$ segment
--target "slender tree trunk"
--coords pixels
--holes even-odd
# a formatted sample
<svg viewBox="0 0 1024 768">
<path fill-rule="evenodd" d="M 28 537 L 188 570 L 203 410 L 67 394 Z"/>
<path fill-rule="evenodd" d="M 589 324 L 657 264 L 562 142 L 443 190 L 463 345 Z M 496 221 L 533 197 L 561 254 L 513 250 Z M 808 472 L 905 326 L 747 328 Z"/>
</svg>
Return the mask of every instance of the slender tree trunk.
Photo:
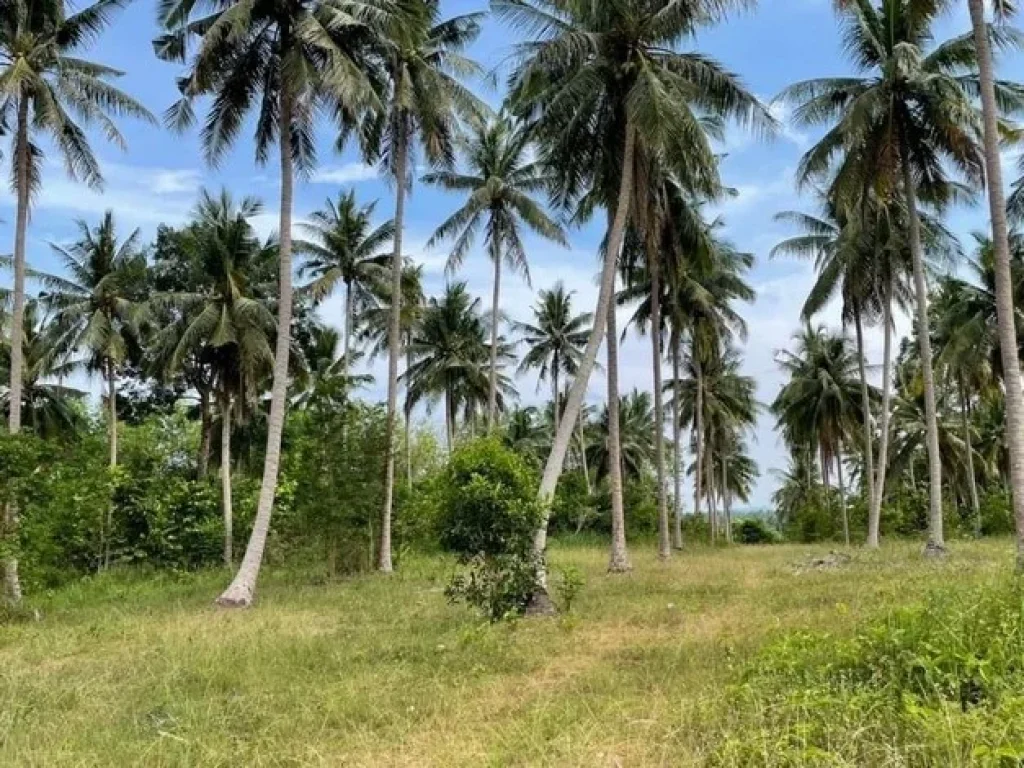
<svg viewBox="0 0 1024 768">
<path fill-rule="evenodd" d="M 556 352 L 553 357 L 552 374 L 552 391 L 553 403 L 552 407 L 553 423 L 553 433 L 558 434 L 560 420 L 559 415 L 559 368 L 560 362 L 558 354 Z"/>
<path fill-rule="evenodd" d="M 702 492 L 704 455 L 703 399 L 703 374 L 702 365 L 694 345 L 692 349 L 696 393 L 695 394 L 694 424 L 695 444 L 695 469 L 694 514 L 695 518 L 699 517 Z M 709 531 L 713 526 L 709 517 Z"/>
<path fill-rule="evenodd" d="M 608 570 L 613 573 L 629 572 L 632 568 L 626 543 L 620 425 L 620 405 L 618 374 L 618 341 L 615 300 L 608 305 L 605 320 L 607 327 L 607 395 L 608 425 L 607 436 L 608 476 L 611 511 L 612 534 L 611 549 Z M 613 274 L 612 285 L 612 295 L 614 299 L 615 278 Z"/>
<path fill-rule="evenodd" d="M 118 464 L 118 447 L 116 397 L 116 374 L 113 360 L 108 359 L 106 364 L 107 370 L 108 398 L 109 462 L 112 475 Z M 113 537 L 113 518 L 114 500 L 113 495 L 108 505 L 105 524 L 103 554 L 103 570 L 109 569 L 111 556 L 111 541 Z"/>
<path fill-rule="evenodd" d="M 732 544 L 733 540 L 732 531 L 731 504 L 731 496 L 728 485 L 728 455 L 723 455 L 721 461 L 721 494 L 724 514 L 725 536 L 728 544 Z"/>
<path fill-rule="evenodd" d="M 352 332 L 354 313 L 352 288 L 350 283 L 346 281 L 345 286 L 345 323 L 343 339 L 343 352 L 342 375 L 348 388 L 348 377 L 350 362 L 350 345 Z"/>
<path fill-rule="evenodd" d="M 652 358 L 655 422 L 655 463 L 657 487 L 658 527 L 658 557 L 664 561 L 671 557 L 671 544 L 666 489 L 665 466 L 664 424 L 665 420 L 664 411 L 662 381 L 661 328 L 661 279 L 659 258 L 653 247 L 648 247 L 648 262 L 651 281 L 651 324 Z"/>
<path fill-rule="evenodd" d="M 28 100 L 23 96 L 18 99 L 15 151 L 16 220 L 15 227 L 13 304 L 11 322 L 10 376 L 9 387 L 9 432 L 17 435 L 21 429 L 21 421 L 23 378 L 23 333 L 25 298 L 26 240 L 30 195 L 28 170 L 30 160 L 28 134 Z M 4 560 L 4 592 L 7 600 L 13 603 L 19 602 L 22 596 L 16 548 L 12 546 L 12 552 Z M 4 506 L 3 537 L 15 541 L 18 532 L 19 518 L 17 506 L 10 503 Z"/>
<path fill-rule="evenodd" d="M 212 417 L 210 409 L 210 399 L 209 392 L 203 387 L 199 392 L 201 427 L 200 445 L 197 463 L 197 474 L 200 479 L 207 477 L 212 446 Z"/>
<path fill-rule="evenodd" d="M 842 452 L 841 447 L 836 453 L 835 458 L 837 473 L 837 482 L 840 498 L 840 505 L 845 547 L 849 547 L 851 542 L 850 537 L 849 523 L 842 467 Z"/>
<path fill-rule="evenodd" d="M 291 152 L 291 132 L 293 105 L 290 89 L 285 88 L 281 91 L 279 113 L 279 142 L 281 189 L 280 196 L 279 247 L 279 297 L 275 353 L 266 449 L 263 474 L 257 509 L 252 530 L 242 561 L 232 582 L 216 602 L 223 607 L 249 607 L 252 603 L 269 531 L 276 490 L 281 454 L 281 441 L 286 413 L 292 310 L 292 218 L 293 196 L 293 158 Z"/>
<path fill-rule="evenodd" d="M 222 421 L 221 430 L 221 465 L 220 470 L 222 490 L 222 509 L 224 529 L 223 558 L 225 566 L 230 568 L 233 563 L 233 516 L 231 462 L 231 447 L 232 407 L 230 395 L 225 395 L 222 401 L 221 412 Z"/>
<path fill-rule="evenodd" d="M 577 420 L 579 449 L 580 453 L 581 467 L 584 475 L 588 496 L 593 494 L 593 490 L 586 454 L 586 444 L 584 427 L 583 411 L 581 407 Z"/>
<path fill-rule="evenodd" d="M 865 360 L 862 319 L 859 306 L 855 305 L 854 310 L 855 327 L 862 403 L 862 415 L 864 422 L 864 469 L 863 473 L 867 487 L 867 501 L 869 510 L 874 503 L 875 487 L 873 469 L 873 441 L 872 416 L 869 393 L 869 387 L 866 375 L 866 364 Z"/>
<path fill-rule="evenodd" d="M 885 493 L 889 439 L 890 402 L 892 386 L 891 377 L 892 313 L 894 278 L 891 277 L 886 288 L 886 293 L 883 318 L 883 333 L 884 337 L 883 354 L 882 393 L 879 452 L 874 486 L 875 492 L 870 504 L 869 513 L 867 547 L 876 549 L 879 545 L 881 507 Z"/>
<path fill-rule="evenodd" d="M 943 532 L 941 466 L 931 344 L 929 331 L 927 286 L 924 271 L 916 190 L 915 182 L 909 160 L 905 139 L 902 148 L 902 160 L 905 192 L 908 211 L 909 243 L 913 266 L 916 300 L 918 339 L 924 388 L 929 470 L 929 536 L 925 554 L 941 554 L 945 552 L 944 536 Z"/>
<path fill-rule="evenodd" d="M 380 523 L 377 569 L 384 574 L 392 572 L 391 522 L 394 490 L 395 464 L 394 437 L 397 422 L 398 366 L 401 351 L 401 276 L 403 264 L 402 244 L 404 221 L 408 148 L 409 138 L 406 132 L 406 123 L 403 115 L 397 129 L 395 152 L 396 197 L 392 265 L 392 299 L 388 338 L 389 349 L 387 412 L 386 464 L 384 500 Z"/>
<path fill-rule="evenodd" d="M 446 387 L 445 394 L 445 417 L 447 444 L 449 455 L 451 454 L 454 448 L 454 411 L 450 387 Z"/>
<path fill-rule="evenodd" d="M 405 441 L 406 469 L 407 490 L 412 491 L 413 481 L 412 453 L 411 434 L 411 414 L 412 410 L 411 397 L 408 385 L 405 386 L 405 402 L 404 406 L 405 428 Z M 412 363 L 411 340 L 407 338 L 406 355 L 406 364 L 405 369 L 408 373 Z"/>
<path fill-rule="evenodd" d="M 980 505 L 976 481 L 973 457 L 973 450 L 970 423 L 970 408 L 967 390 L 962 374 L 959 374 L 958 380 L 961 403 L 961 413 L 965 444 L 967 452 L 967 462 L 968 482 L 972 511 L 975 517 L 976 527 L 976 535 L 981 536 L 981 524 Z"/>
<path fill-rule="evenodd" d="M 498 345 L 498 331 L 500 316 L 501 255 L 499 246 L 494 242 L 492 250 L 492 257 L 494 264 L 491 329 L 490 368 L 489 373 L 488 416 L 487 426 L 489 432 L 494 431 L 497 407 L 497 367 Z"/>
<path fill-rule="evenodd" d="M 678 331 L 672 330 L 673 401 L 673 435 L 674 447 L 673 456 L 674 510 L 673 545 L 674 549 L 682 549 L 683 545 L 682 524 L 682 430 L 680 410 L 680 343 Z"/>
<path fill-rule="evenodd" d="M 711 532 L 711 542 L 713 545 L 717 543 L 718 513 L 715 493 L 716 493 L 713 468 L 713 462 L 710 456 L 706 456 L 704 462 L 706 477 L 706 490 L 708 505 L 708 510 Z M 705 440 L 705 447 L 710 451 Z"/>
<path fill-rule="evenodd" d="M 995 96 L 992 54 L 984 16 L 983 0 L 968 0 L 978 59 L 984 133 L 984 148 L 988 195 L 993 237 L 997 320 L 1005 390 L 1006 427 L 1003 433 L 1007 436 L 1016 536 L 1016 569 L 1024 572 L 1024 402 L 1015 325 L 1007 223 L 1001 164 L 998 112 Z"/>
</svg>

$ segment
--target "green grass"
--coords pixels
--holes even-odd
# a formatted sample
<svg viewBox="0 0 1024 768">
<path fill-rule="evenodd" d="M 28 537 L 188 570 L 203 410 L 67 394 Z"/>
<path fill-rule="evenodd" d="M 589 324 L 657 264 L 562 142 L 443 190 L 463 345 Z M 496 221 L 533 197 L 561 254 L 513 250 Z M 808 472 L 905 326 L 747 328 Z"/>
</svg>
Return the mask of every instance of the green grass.
<svg viewBox="0 0 1024 768">
<path fill-rule="evenodd" d="M 690 551 L 661 565 L 649 547 L 633 549 L 635 572 L 626 576 L 605 576 L 606 553 L 601 546 L 554 545 L 553 564 L 576 566 L 588 580 L 571 616 L 490 626 L 467 609 L 448 605 L 442 592 L 452 565 L 441 558 L 407 558 L 400 572 L 389 578 L 365 576 L 323 585 L 291 572 L 266 572 L 258 606 L 246 612 L 224 612 L 211 607 L 225 574 L 136 577 L 111 574 L 32 600 L 42 620 L 0 626 L 0 763 L 21 766 L 365 765 L 370 766 L 540 765 L 567 766 L 703 765 L 716 754 L 724 737 L 728 691 L 747 662 L 766 644 L 795 631 L 826 631 L 842 638 L 893 607 L 914 604 L 939 585 L 971 586 L 999 581 L 1013 563 L 1009 540 L 955 543 L 946 562 L 924 561 L 919 545 L 896 544 L 876 553 L 856 552 L 851 563 L 833 570 L 804 570 L 793 566 L 828 548 L 788 546 Z"/>
</svg>

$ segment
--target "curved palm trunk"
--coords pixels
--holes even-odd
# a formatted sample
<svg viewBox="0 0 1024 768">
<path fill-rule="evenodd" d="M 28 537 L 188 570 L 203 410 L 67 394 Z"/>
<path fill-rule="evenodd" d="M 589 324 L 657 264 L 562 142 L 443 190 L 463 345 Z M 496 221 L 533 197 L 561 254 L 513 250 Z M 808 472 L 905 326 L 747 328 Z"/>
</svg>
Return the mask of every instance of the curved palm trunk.
<svg viewBox="0 0 1024 768">
<path fill-rule="evenodd" d="M 611 510 L 612 536 L 610 557 L 608 571 L 614 573 L 620 573 L 632 570 L 626 540 L 625 529 L 620 424 L 620 404 L 618 381 L 618 340 L 615 310 L 615 301 L 609 304 L 606 321 L 607 325 L 607 362 L 608 432 L 606 438 L 608 442 L 608 473 Z M 614 297 L 614 274 L 612 292 Z"/>
<path fill-rule="evenodd" d="M 493 249 L 492 256 L 494 263 L 494 271 L 492 305 L 490 362 L 488 400 L 488 418 L 487 423 L 488 433 L 494 430 L 497 406 L 497 364 L 498 342 L 498 330 L 500 310 L 501 255 L 496 244 Z M 556 390 L 556 411 L 557 409 L 557 388 Z"/>
<path fill-rule="evenodd" d="M 682 431 L 680 411 L 680 393 L 679 389 L 680 367 L 680 343 L 678 331 L 672 331 L 673 401 L 673 433 L 674 449 L 673 453 L 674 509 L 673 548 L 681 550 L 683 546 L 682 525 Z"/>
<path fill-rule="evenodd" d="M 398 363 L 401 351 L 401 304 L 402 242 L 404 222 L 408 142 L 403 117 L 397 130 L 395 152 L 396 198 L 392 264 L 392 296 L 388 338 L 389 344 L 386 444 L 386 460 L 384 502 L 381 514 L 379 537 L 377 569 L 384 573 L 392 572 L 391 524 L 394 490 L 395 467 L 394 438 L 397 423 Z"/>
<path fill-rule="evenodd" d="M 925 554 L 941 554 L 945 552 L 942 509 L 941 459 L 939 451 L 939 442 L 931 344 L 929 331 L 927 286 L 924 272 L 915 181 L 909 163 L 905 140 L 902 146 L 904 186 L 908 211 L 909 242 L 913 266 L 915 290 L 918 339 L 924 388 L 929 472 L 929 535 Z"/>
<path fill-rule="evenodd" d="M 982 531 L 981 524 L 980 505 L 977 487 L 973 457 L 973 450 L 970 423 L 970 406 L 968 393 L 962 374 L 960 374 L 958 380 L 961 403 L 961 414 L 967 457 L 968 484 L 972 511 L 975 517 L 976 535 L 980 537 Z"/>
<path fill-rule="evenodd" d="M 662 384 L 661 327 L 661 310 L 660 293 L 661 287 L 659 258 L 653 249 L 649 247 L 648 254 L 649 269 L 651 278 L 651 323 L 652 357 L 655 419 L 655 456 L 657 491 L 658 529 L 658 557 L 663 560 L 671 558 L 671 546 L 666 491 L 664 433 L 664 410 Z"/>
<path fill-rule="evenodd" d="M 891 378 L 892 314 L 893 292 L 893 279 L 889 280 L 886 292 L 883 321 L 884 328 L 882 392 L 879 451 L 874 487 L 875 493 L 870 504 L 869 513 L 867 545 L 870 549 L 879 547 L 881 506 L 884 498 L 889 440 L 890 403 L 892 386 Z"/>
<path fill-rule="evenodd" d="M 872 418 L 868 384 L 866 374 L 862 320 L 859 306 L 854 306 L 854 313 L 856 337 L 862 404 L 862 415 L 864 422 L 864 476 L 866 480 L 869 510 L 874 503 L 875 493 L 875 487 L 873 469 L 873 441 Z"/>
<path fill-rule="evenodd" d="M 703 376 L 702 365 L 695 349 L 692 349 L 696 389 L 694 415 L 695 453 L 695 470 L 694 513 L 695 517 L 699 517 L 702 492 L 703 478 L 704 447 L 703 408 Z M 713 522 L 709 517 L 709 528 L 712 532 L 713 539 Z"/>
<path fill-rule="evenodd" d="M 11 434 L 19 434 L 21 427 L 22 392 L 23 386 L 23 333 L 25 298 L 26 237 L 30 196 L 28 169 L 30 161 L 28 135 L 28 99 L 23 97 L 18 102 L 15 148 L 16 221 L 15 226 L 13 303 L 11 322 L 10 377 L 9 386 L 9 430 Z M 9 554 L 4 560 L 4 591 L 7 599 L 13 603 L 20 602 L 22 595 L 17 558 L 16 554 Z M 17 507 L 13 504 L 7 504 L 4 509 L 3 531 L 4 538 L 13 539 L 17 536 L 19 517 Z"/>
<path fill-rule="evenodd" d="M 230 567 L 233 562 L 233 516 L 231 462 L 231 444 L 232 410 L 230 395 L 226 395 L 222 402 L 221 413 L 222 417 L 221 434 L 221 464 L 220 471 L 222 490 L 222 510 L 224 530 L 223 557 L 225 566 Z"/>
<path fill-rule="evenodd" d="M 835 459 L 837 474 L 837 483 L 840 499 L 841 516 L 845 546 L 850 547 L 850 535 L 848 515 L 843 477 L 842 462 L 842 452 L 841 447 L 835 454 Z"/>
<path fill-rule="evenodd" d="M 266 452 L 257 510 L 249 540 L 240 566 L 232 582 L 216 601 L 221 607 L 249 607 L 252 603 L 268 534 L 275 497 L 281 454 L 281 441 L 285 419 L 290 347 L 290 331 L 292 315 L 292 244 L 293 160 L 290 141 L 293 109 L 290 91 L 285 87 L 280 96 L 279 132 L 280 173 L 281 178 L 279 235 L 279 298 L 275 352 Z"/>
<path fill-rule="evenodd" d="M 598 321 L 593 328 L 567 399 L 565 411 L 542 475 L 538 496 L 546 510 L 534 538 L 534 553 L 538 561 L 537 586 L 529 608 L 532 613 L 552 613 L 555 609 L 547 594 L 545 557 L 548 520 L 551 501 L 560 476 L 574 423 L 581 407 L 604 333 L 605 325 Z M 607 241 L 607 251 L 602 270 L 598 300 L 594 314 L 595 318 L 606 317 L 613 302 L 613 291 L 615 272 L 627 222 L 633 178 L 635 146 L 635 135 L 631 124 L 627 122 L 624 133 L 625 144 L 615 214 Z"/>
<path fill-rule="evenodd" d="M 112 472 L 117 469 L 118 459 L 118 444 L 116 398 L 116 376 L 114 362 L 108 359 L 107 364 L 108 403 L 109 453 L 109 464 Z M 113 518 L 114 500 L 112 496 L 109 504 L 108 504 L 103 537 L 103 570 L 109 568 L 111 553 L 111 541 L 113 537 Z"/>
<path fill-rule="evenodd" d="M 1016 533 L 1016 569 L 1024 572 L 1024 404 L 1014 316 L 1008 236 L 1002 174 L 992 58 L 984 16 L 983 0 L 968 0 L 978 59 L 984 132 L 984 148 L 988 194 L 993 235 L 997 320 L 1004 377 L 1006 420 L 1005 433 L 1008 445 L 1013 505 Z"/>
</svg>

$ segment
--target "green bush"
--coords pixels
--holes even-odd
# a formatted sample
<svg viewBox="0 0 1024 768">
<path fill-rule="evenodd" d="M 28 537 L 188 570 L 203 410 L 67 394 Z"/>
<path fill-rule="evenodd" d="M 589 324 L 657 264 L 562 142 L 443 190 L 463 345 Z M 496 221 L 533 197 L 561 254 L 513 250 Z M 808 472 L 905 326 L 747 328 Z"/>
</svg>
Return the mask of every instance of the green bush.
<svg viewBox="0 0 1024 768">
<path fill-rule="evenodd" d="M 781 543 L 782 537 L 778 530 L 771 526 L 769 522 L 762 517 L 746 517 L 734 520 L 732 524 L 733 532 L 733 540 L 737 543 L 749 545 Z"/>
</svg>

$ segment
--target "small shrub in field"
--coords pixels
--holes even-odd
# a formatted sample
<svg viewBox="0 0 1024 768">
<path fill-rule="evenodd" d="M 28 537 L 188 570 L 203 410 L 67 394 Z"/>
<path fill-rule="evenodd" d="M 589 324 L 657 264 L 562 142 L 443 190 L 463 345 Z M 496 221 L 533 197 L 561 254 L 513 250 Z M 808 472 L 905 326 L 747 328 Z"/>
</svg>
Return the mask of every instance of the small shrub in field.
<svg viewBox="0 0 1024 768">
<path fill-rule="evenodd" d="M 559 569 L 555 589 L 561 609 L 567 613 L 571 612 L 573 603 L 585 585 L 585 580 L 580 570 L 573 566 L 566 566 Z"/>
<path fill-rule="evenodd" d="M 536 479 L 530 467 L 522 458 L 495 439 L 481 439 L 461 446 L 452 454 L 449 464 L 438 483 L 438 538 L 443 547 L 455 553 L 467 568 L 450 583 L 447 593 L 451 600 L 463 600 L 477 607 L 494 621 L 519 612 L 526 606 L 535 585 L 536 562 L 532 553 L 532 537 L 543 515 L 535 496 Z"/>
<path fill-rule="evenodd" d="M 781 534 L 766 521 L 759 517 L 749 517 L 733 521 L 733 538 L 737 543 L 750 545 L 779 543 L 782 539 Z"/>
</svg>

